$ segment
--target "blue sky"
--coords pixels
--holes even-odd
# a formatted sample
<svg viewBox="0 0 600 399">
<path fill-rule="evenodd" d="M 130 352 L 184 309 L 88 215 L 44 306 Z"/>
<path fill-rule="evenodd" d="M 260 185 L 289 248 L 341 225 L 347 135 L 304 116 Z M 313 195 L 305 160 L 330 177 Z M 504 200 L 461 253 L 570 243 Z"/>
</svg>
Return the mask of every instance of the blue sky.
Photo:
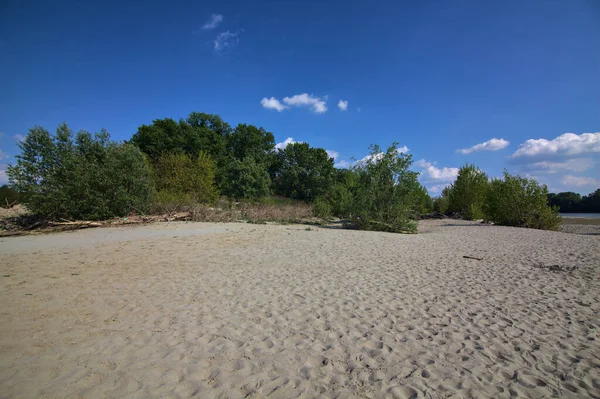
<svg viewBox="0 0 600 399">
<path fill-rule="evenodd" d="M 4 170 L 18 150 L 15 142 L 35 124 L 53 130 L 64 120 L 75 130 L 97 131 L 104 126 L 118 140 L 128 139 L 140 125 L 162 117 L 182 118 L 193 111 L 217 113 L 232 125 L 243 122 L 263 126 L 282 144 L 288 138 L 331 150 L 339 166 L 364 157 L 371 142 L 385 147 L 395 140 L 415 158 L 414 170 L 422 172 L 421 180 L 434 195 L 453 179 L 459 166 L 472 161 L 494 178 L 504 170 L 537 178 L 553 191 L 571 190 L 586 194 L 600 187 L 600 2 L 595 0 L 465 1 L 179 1 L 4 1 L 0 5 L 0 184 L 6 181 Z"/>
</svg>

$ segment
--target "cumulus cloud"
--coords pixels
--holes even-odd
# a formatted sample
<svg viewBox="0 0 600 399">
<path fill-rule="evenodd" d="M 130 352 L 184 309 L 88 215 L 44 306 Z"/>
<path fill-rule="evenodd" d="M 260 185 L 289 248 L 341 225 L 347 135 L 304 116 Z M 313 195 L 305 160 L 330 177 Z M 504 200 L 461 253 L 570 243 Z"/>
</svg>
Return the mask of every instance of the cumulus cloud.
<svg viewBox="0 0 600 399">
<path fill-rule="evenodd" d="M 221 51 L 233 47 L 239 43 L 239 32 L 233 33 L 228 30 L 217 35 L 214 41 L 214 49 L 217 51 Z"/>
<path fill-rule="evenodd" d="M 343 111 L 346 111 L 348 108 L 348 101 L 345 101 L 340 99 L 338 103 L 338 108 Z"/>
<path fill-rule="evenodd" d="M 222 22 L 224 18 L 222 15 L 218 14 L 213 14 L 210 18 L 202 27 L 202 29 L 206 30 L 210 30 L 215 28 Z"/>
<path fill-rule="evenodd" d="M 275 148 L 279 150 L 283 150 L 285 148 L 290 144 L 300 143 L 304 143 L 300 141 L 294 141 L 292 137 L 288 137 L 287 139 L 282 142 L 276 144 L 275 147 Z"/>
<path fill-rule="evenodd" d="M 337 160 L 338 157 L 339 159 L 339 153 L 336 151 L 330 150 L 326 150 L 327 154 L 329 157 L 330 158 L 334 158 L 332 159 Z"/>
<path fill-rule="evenodd" d="M 314 112 L 319 113 L 323 113 L 327 111 L 326 101 L 326 96 L 324 99 L 310 95 L 307 93 L 301 93 L 303 94 L 298 94 L 291 97 L 284 97 L 283 100 L 284 103 L 290 106 L 295 106 L 297 107 L 302 106 L 306 106 L 311 107 Z"/>
<path fill-rule="evenodd" d="M 384 156 L 383 152 L 375 154 L 370 154 L 358 160 L 339 160 L 333 165 L 337 168 L 349 168 L 355 165 L 359 164 L 363 164 L 369 162 L 373 163 L 380 159 Z M 397 154 L 410 152 L 407 146 L 403 146 L 396 149 Z"/>
<path fill-rule="evenodd" d="M 517 150 L 512 155 L 512 159 L 523 159 L 576 156 L 585 154 L 600 153 L 600 132 L 595 133 L 584 133 L 579 135 L 572 133 L 566 133 L 552 140 L 542 139 L 530 139 L 521 144 Z"/>
<path fill-rule="evenodd" d="M 280 102 L 277 98 L 273 97 L 267 98 L 266 97 L 261 100 L 261 104 L 264 108 L 278 110 L 276 111 L 280 112 L 288 108 L 289 108 Z"/>
<path fill-rule="evenodd" d="M 566 186 L 585 187 L 590 187 L 595 188 L 600 186 L 600 180 L 594 178 L 588 177 L 568 175 L 565 175 L 560 182 Z"/>
<path fill-rule="evenodd" d="M 338 160 L 334 165 L 335 168 L 343 169 L 350 168 L 354 163 L 350 161 L 344 160 Z"/>
<path fill-rule="evenodd" d="M 8 159 L 9 157 L 9 155 L 1 149 L 0 150 L 0 160 Z"/>
<path fill-rule="evenodd" d="M 12 137 L 17 141 L 24 141 L 26 137 L 26 136 L 21 134 L 17 134 Z"/>
<path fill-rule="evenodd" d="M 459 170 L 458 168 L 453 168 L 447 167 L 439 168 L 433 163 L 422 159 L 415 162 L 415 166 L 416 166 L 424 170 L 421 174 L 422 180 L 430 182 L 433 181 L 446 181 L 451 182 L 455 180 L 458 174 Z"/>
<path fill-rule="evenodd" d="M 595 161 L 590 158 L 575 158 L 573 159 L 569 159 L 565 161 L 557 162 L 545 161 L 535 162 L 528 165 L 528 169 L 542 171 L 546 173 L 568 172 L 583 172 L 590 169 L 595 165 Z"/>
<path fill-rule="evenodd" d="M 7 165 L 3 164 L 0 164 L 0 185 L 3 185 L 8 183 L 8 177 L 6 171 Z"/>
<path fill-rule="evenodd" d="M 510 144 L 508 140 L 493 138 L 485 142 L 477 144 L 469 148 L 456 150 L 458 152 L 464 154 L 469 154 L 474 152 L 487 151 L 497 151 L 506 148 Z"/>
<path fill-rule="evenodd" d="M 446 184 L 439 184 L 431 186 L 427 188 L 430 193 L 435 194 L 440 194 L 446 187 L 450 185 L 450 183 Z"/>
</svg>

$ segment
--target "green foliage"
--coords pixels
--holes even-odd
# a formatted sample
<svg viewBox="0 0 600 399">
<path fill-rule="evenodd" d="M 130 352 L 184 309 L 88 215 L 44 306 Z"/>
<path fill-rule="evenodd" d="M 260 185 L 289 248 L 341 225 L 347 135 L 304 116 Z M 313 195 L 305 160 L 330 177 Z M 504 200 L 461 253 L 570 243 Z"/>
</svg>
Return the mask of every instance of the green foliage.
<svg viewBox="0 0 600 399">
<path fill-rule="evenodd" d="M 99 219 L 125 215 L 133 211 L 144 212 L 149 205 L 152 187 L 151 174 L 144 157 L 137 147 L 127 144 L 120 144 L 110 141 L 110 135 L 105 131 L 92 135 L 84 131 L 79 132 L 73 140 L 73 132 L 63 123 L 58 128 L 54 137 L 42 127 L 35 127 L 31 129 L 25 140 L 18 144 L 22 152 L 17 158 L 17 164 L 8 168 L 8 174 L 11 184 L 21 195 L 21 200 L 30 211 L 43 217 L 54 218 Z"/>
<path fill-rule="evenodd" d="M 433 201 L 433 207 L 434 211 L 444 214 L 448 213 L 449 205 L 449 197 L 451 192 L 451 188 L 452 187 L 448 186 L 443 189 L 443 190 L 440 197 L 435 198 Z"/>
<path fill-rule="evenodd" d="M 415 199 L 420 195 L 415 195 L 415 191 L 421 189 L 421 185 L 417 182 L 418 173 L 408 170 L 413 161 L 410 155 L 398 152 L 397 143 L 393 143 L 384 154 L 377 145 L 371 146 L 371 153 L 367 161 L 360 162 L 353 167 L 352 171 L 355 175 L 354 186 L 350 189 L 353 193 L 353 201 L 348 219 L 359 228 L 367 230 L 378 230 L 394 232 L 416 232 L 416 222 L 410 218 L 414 215 Z"/>
<path fill-rule="evenodd" d="M 558 207 L 560 212 L 567 213 L 576 212 L 587 213 L 585 212 L 600 213 L 600 188 L 594 192 L 582 197 L 580 194 L 572 192 L 562 192 L 557 194 L 551 193 L 548 194 L 548 201 L 550 205 Z"/>
<path fill-rule="evenodd" d="M 293 143 L 278 152 L 273 169 L 273 179 L 276 191 L 279 194 L 290 198 L 308 201 L 312 201 L 318 197 L 327 193 L 333 181 L 334 167 L 333 165 L 334 161 L 330 158 L 325 150 L 321 148 L 311 148 L 307 143 Z"/>
<path fill-rule="evenodd" d="M 332 208 L 328 200 L 322 197 L 318 197 L 313 203 L 312 208 L 314 216 L 322 218 L 327 218 L 331 216 L 332 212 Z"/>
<path fill-rule="evenodd" d="M 154 163 L 154 170 L 157 196 L 156 200 L 159 204 L 163 201 L 167 203 L 180 199 L 182 205 L 188 205 L 191 203 L 210 203 L 215 201 L 218 195 L 214 182 L 215 178 L 215 163 L 207 153 L 200 151 L 197 156 L 193 156 L 181 153 L 171 153 L 160 156 Z"/>
<path fill-rule="evenodd" d="M 487 200 L 485 206 L 485 214 L 488 219 L 499 225 L 513 226 L 549 230 L 558 230 L 561 221 L 557 208 L 548 206 L 547 202 L 548 188 L 534 180 L 511 175 L 505 171 L 504 180 L 493 179 L 487 194 Z"/>
<path fill-rule="evenodd" d="M 448 198 L 448 211 L 461 213 L 465 219 L 475 220 L 483 218 L 483 206 L 486 197 L 489 184 L 487 175 L 474 165 L 465 165 L 460 169 L 456 180 L 450 190 Z"/>
<path fill-rule="evenodd" d="M 226 144 L 227 148 L 227 155 L 232 158 L 241 161 L 248 158 L 252 158 L 257 164 L 270 165 L 273 161 L 274 151 L 275 145 L 273 133 L 268 132 L 262 127 L 258 128 L 252 125 L 243 124 L 239 124 L 230 135 L 227 136 Z"/>
<path fill-rule="evenodd" d="M 164 154 L 177 153 L 182 153 L 197 157 L 201 151 L 209 154 L 215 160 L 219 160 L 225 155 L 226 138 L 231 132 L 230 126 L 221 120 L 220 116 L 202 113 L 191 113 L 186 121 L 182 119 L 178 122 L 170 118 L 153 120 L 152 125 L 143 125 L 139 127 L 137 132 L 131 137 L 131 143 L 137 146 L 154 161 Z"/>
<path fill-rule="evenodd" d="M 0 206 L 6 206 L 14 203 L 19 201 L 19 193 L 8 185 L 4 185 L 0 187 Z"/>
<path fill-rule="evenodd" d="M 271 182 L 269 174 L 264 164 L 256 162 L 253 157 L 247 157 L 242 160 L 235 159 L 231 159 L 226 167 L 225 176 L 222 187 L 222 193 L 232 198 L 239 199 L 256 199 L 270 195 L 270 188 Z"/>
</svg>

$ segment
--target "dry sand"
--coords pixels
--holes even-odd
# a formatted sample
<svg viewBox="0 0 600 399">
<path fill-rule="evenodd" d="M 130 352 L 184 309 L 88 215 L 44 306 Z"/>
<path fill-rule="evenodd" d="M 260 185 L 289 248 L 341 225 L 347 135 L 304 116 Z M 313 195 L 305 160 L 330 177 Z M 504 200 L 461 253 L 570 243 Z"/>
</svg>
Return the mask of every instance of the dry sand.
<svg viewBox="0 0 600 399">
<path fill-rule="evenodd" d="M 0 239 L 0 305 L 0 398 L 12 398 L 197 397 L 201 398 L 386 397 L 414 398 L 471 397 L 600 397 L 600 237 L 501 227 L 449 220 L 421 222 L 421 235 L 402 235 L 300 226 L 182 223 L 80 231 L 50 235 Z M 571 272 L 535 268 L 538 264 L 577 268 Z M 481 257 L 481 261 L 466 259 L 462 255 Z"/>
</svg>

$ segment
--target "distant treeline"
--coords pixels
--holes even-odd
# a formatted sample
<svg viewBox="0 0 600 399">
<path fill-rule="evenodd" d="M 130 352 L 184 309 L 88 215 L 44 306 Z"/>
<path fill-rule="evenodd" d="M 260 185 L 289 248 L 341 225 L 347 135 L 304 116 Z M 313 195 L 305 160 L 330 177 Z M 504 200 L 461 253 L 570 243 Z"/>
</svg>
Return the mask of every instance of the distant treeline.
<svg viewBox="0 0 600 399">
<path fill-rule="evenodd" d="M 560 212 L 565 213 L 600 213 L 600 188 L 586 196 L 582 196 L 577 193 L 572 192 L 548 193 L 548 201 L 550 205 L 558 207 Z"/>
<path fill-rule="evenodd" d="M 418 181 L 418 173 L 411 170 L 412 156 L 400 151 L 394 142 L 385 150 L 376 145 L 371 146 L 369 156 L 346 169 L 337 169 L 325 149 L 312 147 L 306 143 L 293 143 L 280 150 L 275 147 L 274 135 L 263 128 L 245 124 L 232 127 L 217 115 L 193 112 L 185 119 L 158 119 L 139 128 L 127 142 L 113 142 L 107 131 L 92 134 L 82 130 L 76 134 L 63 122 L 53 135 L 41 126 L 33 127 L 19 145 L 21 152 L 7 171 L 11 189 L 18 193 L 20 201 L 33 213 L 48 219 L 103 219 L 131 214 L 169 212 L 201 205 L 214 209 L 219 198 L 232 203 L 261 203 L 275 204 L 279 201 L 295 201 L 310 205 L 315 216 L 323 218 L 339 217 L 355 228 L 396 232 L 416 232 L 416 219 L 434 209 L 434 201 Z M 484 217 L 499 224 L 556 230 L 559 221 L 556 210 L 547 206 L 547 188 L 532 180 L 506 174 L 504 180 L 497 179 L 488 184 L 487 176 L 474 166 L 461 168 L 457 181 L 435 203 L 437 210 L 454 212 L 469 218 Z"/>
</svg>

